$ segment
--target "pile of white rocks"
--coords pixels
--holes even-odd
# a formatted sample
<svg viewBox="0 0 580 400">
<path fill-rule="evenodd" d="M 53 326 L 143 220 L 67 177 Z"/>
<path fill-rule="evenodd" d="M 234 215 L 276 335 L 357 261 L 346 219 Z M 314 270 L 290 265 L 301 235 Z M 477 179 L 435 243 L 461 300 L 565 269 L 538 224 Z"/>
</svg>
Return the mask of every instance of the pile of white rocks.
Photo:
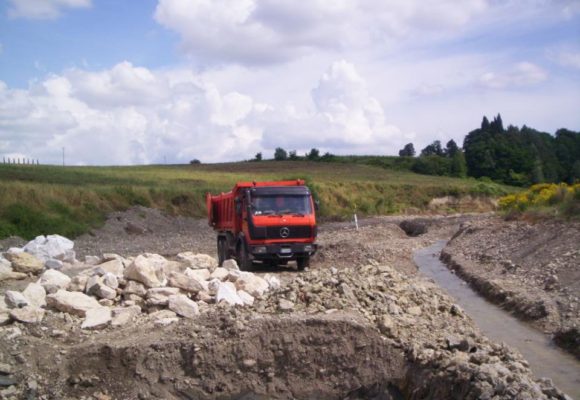
<svg viewBox="0 0 580 400">
<path fill-rule="evenodd" d="M 217 261 L 209 255 L 187 252 L 178 254 L 174 260 L 169 260 L 160 255 L 147 253 L 126 259 L 116 254 L 105 254 L 101 257 L 87 256 L 83 264 L 74 259 L 73 242 L 55 235 L 44 238 L 40 237 L 29 243 L 22 249 L 10 249 L 0 260 L 2 279 L 19 279 L 33 276 L 36 281 L 28 284 L 22 292 L 8 290 L 0 299 L 0 325 L 16 321 L 24 323 L 41 323 L 47 310 L 67 313 L 83 318 L 81 328 L 86 329 L 97 329 L 109 326 L 123 326 L 143 312 L 157 315 L 156 323 L 163 325 L 177 321 L 179 317 L 193 318 L 212 304 L 225 304 L 231 306 L 250 306 L 267 292 L 280 287 L 279 279 L 269 276 L 263 278 L 249 272 L 241 272 L 234 260 L 226 260 L 220 268 Z"/>
</svg>

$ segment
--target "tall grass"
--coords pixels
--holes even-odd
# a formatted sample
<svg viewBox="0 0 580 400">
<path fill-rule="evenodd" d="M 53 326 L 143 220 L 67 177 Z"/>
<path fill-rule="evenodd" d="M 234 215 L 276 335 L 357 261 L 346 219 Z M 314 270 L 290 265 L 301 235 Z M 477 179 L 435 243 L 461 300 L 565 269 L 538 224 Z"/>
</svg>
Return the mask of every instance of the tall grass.
<svg viewBox="0 0 580 400">
<path fill-rule="evenodd" d="M 108 213 L 138 205 L 161 209 L 169 213 L 195 217 L 205 217 L 205 194 L 229 191 L 237 181 L 272 180 L 304 178 L 321 204 L 320 217 L 325 218 L 345 218 L 356 212 L 361 215 L 392 214 L 411 209 L 423 209 L 432 198 L 448 195 L 498 196 L 513 192 L 513 188 L 476 180 L 418 175 L 413 173 L 350 163 L 292 162 L 253 162 L 205 165 L 113 167 L 71 167 L 0 165 L 0 238 L 12 235 L 18 235 L 28 239 L 40 234 L 59 233 L 69 237 L 74 237 L 103 223 Z"/>
</svg>

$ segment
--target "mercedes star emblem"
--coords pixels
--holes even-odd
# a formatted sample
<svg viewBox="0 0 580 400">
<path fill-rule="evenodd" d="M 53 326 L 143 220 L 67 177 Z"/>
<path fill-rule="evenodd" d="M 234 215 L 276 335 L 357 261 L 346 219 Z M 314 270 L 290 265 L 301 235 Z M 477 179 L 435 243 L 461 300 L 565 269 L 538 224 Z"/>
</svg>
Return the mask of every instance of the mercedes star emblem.
<svg viewBox="0 0 580 400">
<path fill-rule="evenodd" d="M 280 231 L 280 236 L 283 238 L 287 238 L 289 236 L 290 232 L 289 228 L 285 227 L 283 227 Z"/>
</svg>

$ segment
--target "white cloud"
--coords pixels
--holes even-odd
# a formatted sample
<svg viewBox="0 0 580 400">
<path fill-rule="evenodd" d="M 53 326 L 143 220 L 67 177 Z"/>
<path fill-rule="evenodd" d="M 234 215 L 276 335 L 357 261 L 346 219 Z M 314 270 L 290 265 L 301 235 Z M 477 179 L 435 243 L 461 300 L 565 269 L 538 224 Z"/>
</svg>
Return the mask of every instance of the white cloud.
<svg viewBox="0 0 580 400">
<path fill-rule="evenodd" d="M 248 64 L 265 64 L 293 59 L 324 49 L 359 48 L 371 45 L 380 47 L 386 45 L 392 40 L 418 35 L 438 36 L 445 32 L 465 26 L 474 17 L 487 10 L 487 0 L 465 0 L 460 2 L 449 0 L 392 0 L 377 2 L 362 2 L 351 0 L 298 2 L 290 0 L 160 0 L 155 12 L 155 19 L 163 26 L 178 33 L 181 37 L 183 50 L 200 64 L 219 64 L 233 62 Z"/>
<path fill-rule="evenodd" d="M 553 51 L 549 52 L 549 57 L 555 61 L 559 64 L 566 67 L 572 67 L 570 68 L 580 69 L 580 51 L 577 51 L 569 49 L 564 49 L 556 52 Z"/>
<path fill-rule="evenodd" d="M 409 136 L 403 136 L 398 128 L 387 123 L 382 106 L 370 95 L 365 81 L 351 64 L 343 60 L 332 64 L 311 91 L 313 109 L 296 108 L 292 104 L 282 108 L 255 101 L 251 96 L 235 91 L 222 93 L 215 85 L 187 69 L 154 71 L 123 62 L 109 69 L 95 72 L 71 69 L 32 84 L 27 90 L 11 89 L 0 83 L 0 140 L 3 154 L 19 154 L 46 162 L 59 163 L 62 146 L 66 148 L 67 158 L 71 164 L 132 164 L 161 162 L 166 156 L 169 162 L 187 162 L 195 157 L 205 162 L 246 159 L 259 151 L 271 151 L 278 146 L 304 151 L 314 146 L 335 153 L 353 153 L 394 152 Z"/>
<path fill-rule="evenodd" d="M 91 0 L 8 0 L 10 6 L 8 9 L 8 16 L 12 18 L 43 19 L 53 19 L 59 17 L 64 9 L 71 8 L 86 8 L 91 6 Z"/>
<path fill-rule="evenodd" d="M 311 92 L 314 107 L 312 111 L 301 112 L 292 107 L 264 116 L 267 118 L 261 121 L 264 125 L 264 145 L 269 149 L 277 146 L 304 151 L 314 147 L 337 154 L 386 153 L 393 153 L 396 147 L 408 139 L 409 135 L 403 135 L 399 128 L 387 123 L 383 109 L 378 100 L 369 94 L 366 82 L 358 73 L 353 65 L 343 60 L 333 63 L 320 79 L 317 86 Z"/>
<path fill-rule="evenodd" d="M 548 76 L 544 70 L 535 64 L 527 62 L 522 62 L 517 64 L 507 71 L 497 72 L 485 72 L 480 78 L 480 83 L 487 88 L 496 89 L 502 89 L 515 86 L 520 86 L 518 87 L 534 85 L 546 80 Z"/>
</svg>

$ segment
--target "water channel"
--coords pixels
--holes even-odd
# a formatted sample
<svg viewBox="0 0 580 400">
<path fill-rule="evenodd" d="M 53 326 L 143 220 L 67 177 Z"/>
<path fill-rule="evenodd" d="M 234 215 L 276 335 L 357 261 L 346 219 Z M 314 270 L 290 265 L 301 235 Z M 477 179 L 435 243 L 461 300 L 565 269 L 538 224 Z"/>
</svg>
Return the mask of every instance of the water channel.
<svg viewBox="0 0 580 400">
<path fill-rule="evenodd" d="M 468 286 L 465 282 L 450 271 L 439 259 L 440 253 L 447 241 L 440 241 L 433 245 L 415 252 L 414 257 L 415 263 L 423 274 L 431 278 L 450 295 L 455 298 L 457 303 L 469 314 L 485 335 L 497 342 L 503 342 L 516 349 L 525 357 L 537 377 L 546 377 L 551 378 L 555 385 L 575 399 L 580 400 L 580 363 L 575 358 L 556 347 L 547 336 L 531 327 L 495 305 L 487 301 Z"/>
</svg>

